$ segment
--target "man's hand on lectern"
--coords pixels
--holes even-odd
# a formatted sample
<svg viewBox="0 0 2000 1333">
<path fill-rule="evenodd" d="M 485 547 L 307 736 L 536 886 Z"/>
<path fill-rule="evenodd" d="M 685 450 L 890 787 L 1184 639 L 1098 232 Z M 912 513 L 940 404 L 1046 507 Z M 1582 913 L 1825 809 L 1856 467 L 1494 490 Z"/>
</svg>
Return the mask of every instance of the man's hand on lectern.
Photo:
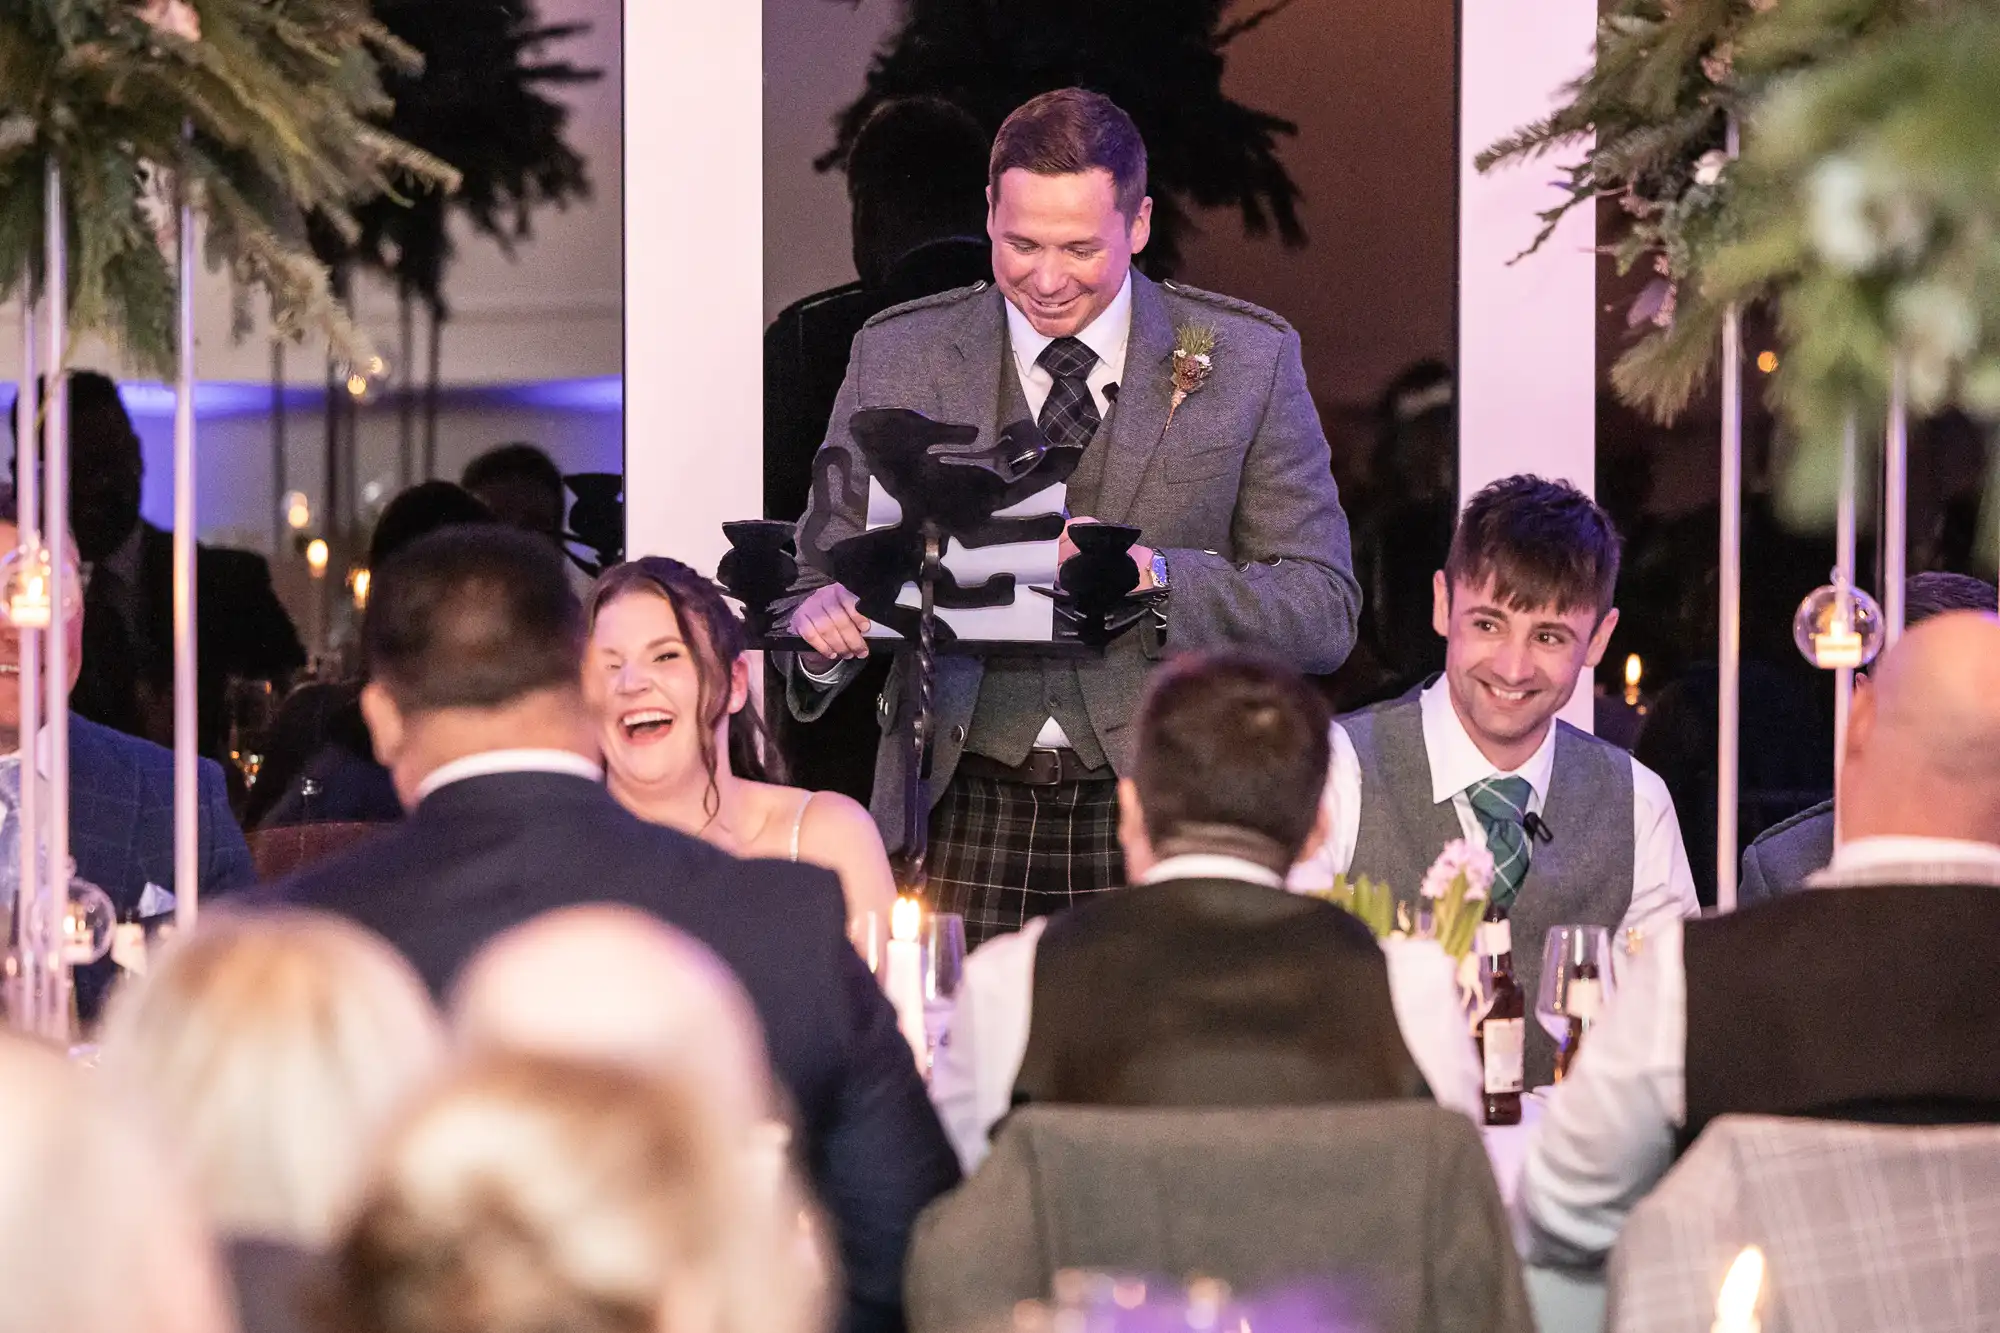
<svg viewBox="0 0 2000 1333">
<path fill-rule="evenodd" d="M 801 663 L 805 669 L 816 674 L 825 672 L 837 660 L 867 656 L 869 650 L 865 635 L 872 623 L 860 614 L 854 593 L 837 584 L 830 584 L 812 593 L 792 614 L 793 632 L 808 642 L 815 651 L 801 655 Z"/>
</svg>

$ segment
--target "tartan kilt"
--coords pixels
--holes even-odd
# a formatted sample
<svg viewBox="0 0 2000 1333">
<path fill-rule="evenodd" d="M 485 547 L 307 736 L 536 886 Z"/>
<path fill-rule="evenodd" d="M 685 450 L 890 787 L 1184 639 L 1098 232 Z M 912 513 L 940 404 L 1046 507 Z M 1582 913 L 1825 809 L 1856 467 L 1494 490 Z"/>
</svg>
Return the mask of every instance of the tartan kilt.
<svg viewBox="0 0 2000 1333">
<path fill-rule="evenodd" d="M 1119 887 L 1124 883 L 1124 857 L 1117 837 L 1119 813 L 1115 779 L 1037 786 L 958 774 L 950 781 L 932 812 L 927 870 L 929 906 L 936 911 L 963 914 L 968 950 L 989 938 L 1017 930 L 1030 919 L 1059 911 L 1093 894 Z"/>
</svg>

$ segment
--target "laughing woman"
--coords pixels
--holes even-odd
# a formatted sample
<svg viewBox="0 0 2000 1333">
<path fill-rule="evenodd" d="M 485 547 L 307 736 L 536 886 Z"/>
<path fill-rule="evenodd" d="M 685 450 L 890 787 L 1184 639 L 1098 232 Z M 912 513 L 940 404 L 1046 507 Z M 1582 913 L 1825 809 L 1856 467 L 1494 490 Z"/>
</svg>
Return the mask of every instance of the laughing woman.
<svg viewBox="0 0 2000 1333">
<path fill-rule="evenodd" d="M 611 568 L 598 579 L 589 601 L 590 636 L 584 670 L 584 692 L 598 722 L 610 793 L 639 817 L 697 836 L 739 857 L 788 859 L 824 866 L 840 876 L 851 920 L 870 910 L 886 914 L 896 891 L 877 827 L 863 807 L 839 793 L 811 792 L 768 782 L 755 744 L 762 726 L 749 702 L 749 670 L 743 626 L 713 584 L 682 563 L 662 557 L 646 557 Z"/>
</svg>

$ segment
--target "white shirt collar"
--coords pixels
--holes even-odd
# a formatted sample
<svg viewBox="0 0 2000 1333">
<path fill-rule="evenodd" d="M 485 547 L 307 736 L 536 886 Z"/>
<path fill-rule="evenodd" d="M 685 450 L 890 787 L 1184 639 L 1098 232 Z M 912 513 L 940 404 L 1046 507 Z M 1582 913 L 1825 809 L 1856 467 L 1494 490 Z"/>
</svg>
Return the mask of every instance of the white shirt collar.
<svg viewBox="0 0 2000 1333">
<path fill-rule="evenodd" d="M 1147 884 L 1180 879 L 1222 879 L 1244 881 L 1272 888 L 1283 888 L 1283 877 L 1257 863 L 1238 857 L 1220 854 L 1185 854 L 1167 858 L 1157 863 L 1142 877 L 1141 882 Z"/>
<path fill-rule="evenodd" d="M 1132 299 L 1132 279 L 1129 270 L 1118 292 L 1109 306 L 1075 336 L 1097 354 L 1101 364 L 1115 380 L 1122 378 L 1131 321 Z M 1004 301 L 1011 345 L 1017 360 L 1017 366 L 1024 379 L 1044 350 L 1054 339 L 1036 331 L 1025 315 L 1011 301 Z"/>
<path fill-rule="evenodd" d="M 1929 883 L 1936 884 L 1959 883 L 2000 884 L 2000 846 L 1968 840 L 1907 836 L 1877 836 L 1857 839 L 1839 844 L 1827 869 L 1809 878 L 1807 883 L 1818 888 L 1847 885 Z"/>
<path fill-rule="evenodd" d="M 601 782 L 604 773 L 600 765 L 571 751 L 553 749 L 524 748 L 485 751 L 444 764 L 431 772 L 417 787 L 416 798 L 418 804 L 443 786 L 471 778 L 505 773 L 532 772 L 564 774 Z"/>
<path fill-rule="evenodd" d="M 1442 804 L 1463 792 L 1474 783 L 1495 776 L 1519 776 L 1528 780 L 1538 804 L 1547 798 L 1552 776 L 1556 726 L 1552 718 L 1541 744 L 1525 762 L 1510 773 L 1501 771 L 1479 749 L 1467 732 L 1450 697 L 1448 680 L 1442 676 L 1420 695 L 1422 729 L 1432 778 L 1434 803 Z"/>
</svg>

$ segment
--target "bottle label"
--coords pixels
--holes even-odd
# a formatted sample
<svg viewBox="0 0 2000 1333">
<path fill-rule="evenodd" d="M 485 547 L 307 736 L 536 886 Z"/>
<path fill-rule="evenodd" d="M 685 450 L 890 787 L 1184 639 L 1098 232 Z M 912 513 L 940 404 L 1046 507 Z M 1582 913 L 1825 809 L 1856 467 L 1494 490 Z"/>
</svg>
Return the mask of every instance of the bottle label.
<svg viewBox="0 0 2000 1333">
<path fill-rule="evenodd" d="M 1507 918 L 1481 922 L 1478 929 L 1479 950 L 1488 958 L 1512 953 L 1511 938 L 1511 923 Z"/>
<path fill-rule="evenodd" d="M 1484 1071 L 1484 1091 L 1488 1094 L 1506 1094 L 1522 1092 L 1524 1084 L 1524 1055 L 1525 1023 L 1522 1018 L 1509 1019 L 1487 1019 L 1481 1030 Z"/>
<path fill-rule="evenodd" d="M 1571 980 L 1567 989 L 1566 1006 L 1567 1016 L 1586 1021 L 1594 1021 L 1598 1016 L 1602 1001 L 1601 980 L 1589 977 L 1578 977 Z"/>
</svg>

